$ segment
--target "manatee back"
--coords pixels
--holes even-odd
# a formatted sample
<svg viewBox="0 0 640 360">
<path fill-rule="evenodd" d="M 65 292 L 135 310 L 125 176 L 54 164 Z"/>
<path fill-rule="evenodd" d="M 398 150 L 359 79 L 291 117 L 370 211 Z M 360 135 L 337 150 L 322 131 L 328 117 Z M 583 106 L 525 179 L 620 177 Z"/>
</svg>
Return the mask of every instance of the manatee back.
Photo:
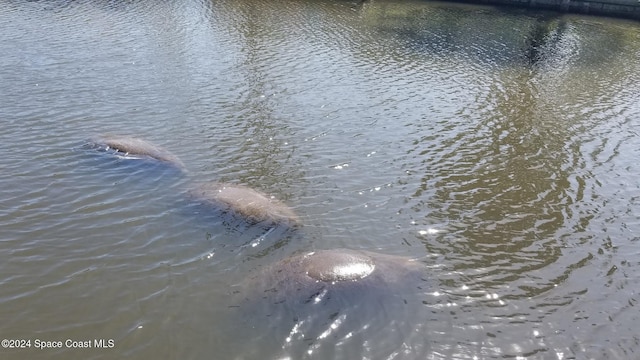
<svg viewBox="0 0 640 360">
<path fill-rule="evenodd" d="M 332 249 L 307 253 L 290 257 L 271 265 L 252 276 L 249 282 L 249 288 L 265 292 L 276 302 L 282 301 L 304 303 L 310 297 L 324 290 L 331 292 L 338 297 L 351 298 L 357 298 L 374 294 L 378 296 L 414 288 L 422 282 L 424 267 L 421 263 L 407 257 L 383 254 L 374 252 L 346 249 Z"/>
<path fill-rule="evenodd" d="M 191 196 L 196 198 L 218 208 L 223 211 L 230 211 L 245 219 L 251 223 L 284 224 L 291 226 L 296 226 L 300 224 L 300 220 L 296 213 L 288 206 L 282 202 L 263 193 L 248 187 L 239 185 L 214 182 L 200 185 L 190 191 Z"/>
<path fill-rule="evenodd" d="M 169 163 L 181 169 L 185 168 L 183 162 L 176 156 L 168 151 L 140 138 L 129 136 L 107 135 L 103 135 L 93 139 L 92 142 L 100 147 L 104 147 L 108 150 L 111 149 L 130 157 L 142 157 L 154 159 L 163 162 Z"/>
</svg>

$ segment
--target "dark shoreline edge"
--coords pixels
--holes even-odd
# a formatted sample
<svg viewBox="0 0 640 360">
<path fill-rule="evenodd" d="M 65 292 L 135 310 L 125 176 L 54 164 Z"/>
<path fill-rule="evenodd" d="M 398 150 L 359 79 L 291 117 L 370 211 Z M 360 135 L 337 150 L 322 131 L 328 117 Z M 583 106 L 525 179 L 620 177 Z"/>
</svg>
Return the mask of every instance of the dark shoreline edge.
<svg viewBox="0 0 640 360">
<path fill-rule="evenodd" d="M 560 12 L 613 17 L 640 20 L 640 0 L 437 0 L 437 2 L 455 2 L 482 5 L 495 5 L 517 7 L 544 10 L 560 11 Z"/>
</svg>

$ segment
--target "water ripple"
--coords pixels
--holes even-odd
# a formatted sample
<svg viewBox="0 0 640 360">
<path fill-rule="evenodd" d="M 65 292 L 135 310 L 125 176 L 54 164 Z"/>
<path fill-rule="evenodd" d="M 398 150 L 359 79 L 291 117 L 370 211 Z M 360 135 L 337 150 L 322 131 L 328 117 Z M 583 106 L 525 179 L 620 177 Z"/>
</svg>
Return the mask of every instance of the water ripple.
<svg viewBox="0 0 640 360">
<path fill-rule="evenodd" d="M 59 1 L 3 1 L 0 61 L 0 160 L 1 296 L 5 338 L 115 338 L 114 356 L 182 358 L 288 358 L 631 358 L 637 353 L 635 296 L 640 195 L 634 163 L 639 147 L 638 27 L 630 22 L 432 2 L 232 1 Z M 321 309 L 302 306 L 292 313 L 268 303 L 247 309 L 241 286 L 248 276 L 293 253 L 341 246 L 419 257 L 427 272 L 418 287 L 351 299 L 321 292 L 309 297 L 309 304 L 329 304 Z M 290 204 L 303 220 L 302 230 L 294 233 L 253 227 L 219 212 L 206 211 L 184 196 L 191 183 L 203 181 L 232 181 L 271 193 Z M 185 174 L 155 163 L 121 158 L 83 148 L 84 139 L 107 132 L 136 134 L 166 147 L 180 157 L 190 171 Z M 104 353 L 62 351 L 45 352 L 67 358 L 100 358 Z M 8 352 L 9 358 L 44 354 Z"/>
</svg>

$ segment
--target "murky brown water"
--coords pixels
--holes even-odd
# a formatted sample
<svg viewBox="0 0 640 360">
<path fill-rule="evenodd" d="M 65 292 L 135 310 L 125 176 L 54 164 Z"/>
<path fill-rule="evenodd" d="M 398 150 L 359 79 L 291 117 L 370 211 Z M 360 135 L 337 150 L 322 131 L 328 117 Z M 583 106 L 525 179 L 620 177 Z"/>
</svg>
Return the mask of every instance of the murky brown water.
<svg viewBox="0 0 640 360">
<path fill-rule="evenodd" d="M 425 2 L 372 1 L 361 4 L 338 1 L 26 1 L 0 0 L 0 292 L 0 338 L 29 341 L 30 348 L 0 348 L 0 358 L 273 359 L 480 359 L 503 358 L 552 359 L 634 359 L 639 356 L 640 178 L 640 26 L 636 22 Z M 390 295 L 353 292 L 322 306 L 285 309 L 254 299 L 246 281 L 286 256 L 316 249 L 362 249 L 418 258 L 426 275 L 417 283 L 397 284 Z M 216 180 L 240 183 L 273 194 L 294 208 L 304 224 L 300 231 L 270 230 L 231 221 L 192 202 L 185 196 L 190 184 Z M 152 141 L 179 156 L 190 171 L 186 174 L 162 165 L 119 158 L 83 146 L 91 136 L 104 133 L 132 134 Z M 35 349 L 45 341 L 62 341 L 60 349 Z M 84 340 L 93 347 L 78 349 Z"/>
</svg>

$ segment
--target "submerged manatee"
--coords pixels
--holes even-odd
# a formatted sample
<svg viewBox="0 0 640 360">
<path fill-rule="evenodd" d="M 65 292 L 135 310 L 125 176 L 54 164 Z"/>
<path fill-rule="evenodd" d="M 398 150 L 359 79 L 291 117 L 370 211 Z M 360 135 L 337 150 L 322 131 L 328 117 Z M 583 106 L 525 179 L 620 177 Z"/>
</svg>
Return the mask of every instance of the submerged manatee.
<svg viewBox="0 0 640 360">
<path fill-rule="evenodd" d="M 340 249 L 316 251 L 290 257 L 269 266 L 252 279 L 256 286 L 268 289 L 273 293 L 278 293 L 282 298 L 291 296 L 304 298 L 325 290 L 339 291 L 358 288 L 367 290 L 392 288 L 404 285 L 419 278 L 421 273 L 424 269 L 424 265 L 412 258 L 385 254 L 362 250 Z"/>
<path fill-rule="evenodd" d="M 424 311 L 425 290 L 427 286 L 424 263 L 411 258 L 357 250 L 335 249 L 316 251 L 290 257 L 260 269 L 235 286 L 232 307 L 237 309 L 238 324 L 252 341 L 251 348 L 262 349 L 260 354 L 243 351 L 244 358 L 293 358 L 297 359 L 330 358 L 398 358 L 392 355 L 407 344 L 411 335 L 415 333 L 415 314 Z"/>
<path fill-rule="evenodd" d="M 266 225 L 285 225 L 294 227 L 300 225 L 300 219 L 292 209 L 282 202 L 261 192 L 245 186 L 225 183 L 218 183 L 214 182 L 200 185 L 189 191 L 190 195 L 196 199 L 211 205 L 223 211 L 229 211 L 241 217 L 250 223 L 260 223 Z"/>
<path fill-rule="evenodd" d="M 170 164 L 184 171 L 185 167 L 181 160 L 170 152 L 142 139 L 130 136 L 103 135 L 93 139 L 92 143 L 96 146 L 107 151 L 112 150 L 126 157 L 133 158 L 147 158 L 152 159 Z"/>
</svg>

